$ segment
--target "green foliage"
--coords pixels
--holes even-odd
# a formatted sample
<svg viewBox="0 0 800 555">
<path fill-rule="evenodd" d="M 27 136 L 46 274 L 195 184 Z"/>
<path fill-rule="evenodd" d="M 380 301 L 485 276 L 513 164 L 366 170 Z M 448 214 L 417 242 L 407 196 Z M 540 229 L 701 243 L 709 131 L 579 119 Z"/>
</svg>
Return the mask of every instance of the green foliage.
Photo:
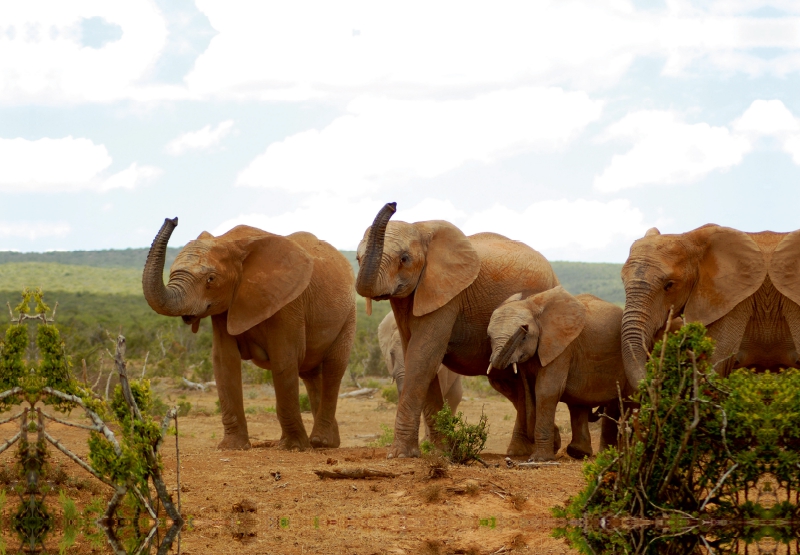
<svg viewBox="0 0 800 555">
<path fill-rule="evenodd" d="M 800 483 L 800 372 L 790 369 L 778 374 L 757 374 L 741 369 L 726 379 L 720 378 L 709 365 L 714 346 L 701 324 L 690 324 L 656 344 L 638 393 L 641 406 L 637 417 L 623 416 L 621 430 L 633 429 L 632 433 L 622 433 L 619 451 L 612 447 L 584 466 L 587 487 L 570 501 L 565 514 L 577 518 L 587 515 L 628 515 L 647 519 L 668 512 L 686 518 L 702 516 L 729 519 L 736 517 L 777 518 L 800 514 L 796 501 Z M 759 505 L 758 499 L 746 503 L 748 492 L 755 492 L 765 479 L 773 483 L 789 501 L 771 507 Z"/>
<path fill-rule="evenodd" d="M 573 295 L 584 293 L 590 293 L 602 299 L 624 307 L 625 295 L 620 275 L 623 264 L 603 263 L 592 263 L 553 261 L 551 264 L 562 286 Z"/>
<path fill-rule="evenodd" d="M 381 433 L 378 438 L 368 444 L 369 447 L 386 447 L 392 444 L 394 440 L 394 430 L 389 426 L 385 424 L 381 424 Z"/>
<path fill-rule="evenodd" d="M 306 394 L 300 394 L 299 397 L 300 412 L 311 412 L 311 406 L 309 396 Z"/>
<path fill-rule="evenodd" d="M 447 459 L 456 464 L 466 464 L 474 460 L 480 460 L 479 455 L 485 447 L 488 435 L 488 418 L 483 412 L 478 423 L 473 425 L 468 424 L 460 411 L 455 416 L 446 400 L 443 407 L 435 416 L 434 421 L 435 431 L 442 436 L 442 443 L 441 447 L 442 453 Z"/>
<path fill-rule="evenodd" d="M 462 376 L 462 384 L 463 388 L 480 397 L 496 396 L 501 394 L 493 388 L 485 376 Z"/>
<path fill-rule="evenodd" d="M 177 410 L 178 416 L 184 417 L 188 415 L 192 407 L 191 402 L 182 400 L 177 402 Z"/>
<path fill-rule="evenodd" d="M 22 385 L 22 381 L 26 374 L 26 369 L 24 357 L 28 344 L 28 330 L 26 324 L 16 324 L 8 327 L 5 334 L 5 340 L 0 343 L 0 392 L 7 391 Z M 17 402 L 14 395 L 0 400 L 0 412 L 4 411 Z"/>
<path fill-rule="evenodd" d="M 391 384 L 386 386 L 382 388 L 381 394 L 384 400 L 388 401 L 386 402 L 397 404 L 399 399 L 399 394 L 395 385 Z"/>
</svg>

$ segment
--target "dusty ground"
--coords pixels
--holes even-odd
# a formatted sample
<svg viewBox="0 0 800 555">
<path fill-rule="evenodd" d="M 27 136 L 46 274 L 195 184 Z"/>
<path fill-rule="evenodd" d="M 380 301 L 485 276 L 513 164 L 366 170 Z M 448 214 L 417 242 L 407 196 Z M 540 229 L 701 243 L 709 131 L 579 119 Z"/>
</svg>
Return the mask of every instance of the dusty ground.
<svg viewBox="0 0 800 555">
<path fill-rule="evenodd" d="M 218 451 L 215 447 L 223 434 L 219 415 L 214 414 L 216 394 L 171 390 L 163 383 L 155 386 L 166 401 L 186 400 L 193 404 L 189 415 L 179 420 L 182 494 L 182 512 L 190 522 L 182 537 L 182 554 L 360 554 L 473 553 L 574 553 L 563 541 L 551 538 L 552 527 L 559 523 L 550 517 L 550 507 L 562 504 L 582 487 L 581 463 L 559 454 L 559 467 L 526 470 L 506 469 L 502 459 L 513 425 L 513 406 L 503 398 L 468 390 L 460 407 L 469 422 L 476 422 L 482 410 L 487 414 L 491 429 L 484 457 L 488 463 L 501 463 L 498 468 L 449 467 L 445 478 L 429 479 L 430 460 L 386 460 L 384 448 L 367 446 L 382 432 L 381 425 L 393 426 L 395 407 L 379 398 L 341 399 L 337 413 L 342 439 L 342 448 L 304 452 L 285 452 L 266 446 L 281 435 L 275 414 L 266 410 L 276 404 L 272 390 L 262 386 L 247 387 L 245 394 L 250 434 L 255 447 L 248 451 Z M 312 470 L 359 467 L 400 473 L 398 478 L 370 480 L 320 480 Z M 48 423 L 48 430 L 80 454 L 85 455 L 84 431 Z M 166 481 L 175 485 L 175 460 L 174 437 L 170 437 L 163 450 Z M 569 440 L 569 422 L 566 407 L 560 406 L 557 417 L 565 447 Z M 80 537 L 68 553 L 106 552 L 91 549 L 88 541 Z M 71 492 L 81 498 L 107 494 L 103 488 Z M 12 425 L 1 425 L 0 442 L 14 433 Z M 311 430 L 311 415 L 303 414 L 307 429 Z M 80 478 L 81 470 L 69 465 L 70 472 Z M 8 452 L 0 454 L 0 462 L 7 464 Z M 596 449 L 599 430 L 593 430 Z M 236 504 L 244 506 L 244 512 L 236 512 Z M 65 460 L 57 453 L 53 461 Z M 3 519 L 7 524 L 8 506 Z M 272 476 L 279 471 L 280 481 Z"/>
</svg>

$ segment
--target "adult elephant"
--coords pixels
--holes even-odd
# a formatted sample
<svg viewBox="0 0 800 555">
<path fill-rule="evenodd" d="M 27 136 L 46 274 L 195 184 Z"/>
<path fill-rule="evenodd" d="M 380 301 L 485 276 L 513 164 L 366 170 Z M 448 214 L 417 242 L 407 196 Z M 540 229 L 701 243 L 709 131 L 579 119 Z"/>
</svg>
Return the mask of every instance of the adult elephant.
<svg viewBox="0 0 800 555">
<path fill-rule="evenodd" d="M 201 319 L 210 316 L 213 330 L 212 349 L 213 365 L 225 434 L 218 447 L 222 449 L 247 449 L 250 445 L 243 405 L 241 374 L 241 360 L 251 360 L 259 367 L 271 370 L 275 389 L 277 416 L 283 432 L 279 444 L 282 448 L 337 447 L 340 442 L 335 413 L 341 379 L 347 366 L 355 330 L 354 276 L 350 264 L 342 254 L 310 233 L 300 232 L 284 237 L 247 226 L 238 226 L 217 238 L 204 231 L 181 251 L 172 265 L 168 285 L 164 285 L 162 277 L 168 240 L 177 224 L 177 218 L 166 220 L 152 243 L 142 277 L 144 296 L 153 310 L 166 316 L 180 316 L 196 333 Z M 314 419 L 310 441 L 301 419 L 299 403 L 299 376 L 306 385 Z"/>
<path fill-rule="evenodd" d="M 390 311 L 381 322 L 378 327 L 378 341 L 389 373 L 395 381 L 399 395 L 402 395 L 403 387 L 405 380 L 405 361 L 402 349 L 402 343 L 393 312 Z M 438 402 L 436 406 L 440 406 L 446 400 L 454 414 L 462 399 L 463 391 L 460 375 L 453 372 L 444 365 L 440 365 L 435 380 L 439 384 L 442 400 Z M 426 422 L 426 435 L 425 439 L 429 439 L 430 433 Z"/>
<path fill-rule="evenodd" d="M 709 224 L 683 234 L 662 234 L 654 227 L 633 244 L 621 274 L 625 289 L 626 301 L 622 322 L 622 351 L 626 374 L 631 384 L 636 385 L 645 376 L 645 362 L 671 310 L 676 315 L 683 314 L 687 322 L 701 322 L 717 344 L 712 362 L 723 376 L 733 369 L 743 367 L 761 370 L 800 366 L 797 347 L 800 343 L 800 284 L 797 271 L 800 252 L 800 238 L 797 231 L 791 234 L 770 232 L 747 233 L 723 226 Z"/>
<path fill-rule="evenodd" d="M 558 280 L 550 265 L 542 255 L 524 244 L 493 233 L 483 233 L 468 237 L 452 224 L 444 221 L 429 221 L 410 223 L 389 220 L 396 210 L 396 203 L 389 203 L 381 209 L 359 245 L 357 256 L 360 267 L 356 283 L 356 292 L 369 299 L 390 301 L 403 344 L 406 372 L 404 387 L 398 403 L 394 442 L 387 452 L 389 457 L 419 456 L 418 434 L 422 408 L 430 428 L 434 411 L 441 407 L 441 392 L 434 378 L 441 363 L 461 375 L 485 375 L 491 353 L 487 329 L 492 312 L 509 296 L 520 291 L 534 293 L 558 286 Z M 519 411 L 525 409 L 516 391 L 497 388 L 514 402 L 518 415 L 509 451 L 515 454 L 530 454 L 533 445 L 519 429 Z"/>
</svg>

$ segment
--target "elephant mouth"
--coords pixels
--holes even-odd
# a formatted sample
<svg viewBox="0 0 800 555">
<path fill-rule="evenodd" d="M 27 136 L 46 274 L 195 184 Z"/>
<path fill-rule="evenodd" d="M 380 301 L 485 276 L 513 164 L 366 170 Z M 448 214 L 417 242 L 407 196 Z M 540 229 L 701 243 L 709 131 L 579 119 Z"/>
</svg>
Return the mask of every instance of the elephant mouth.
<svg viewBox="0 0 800 555">
<path fill-rule="evenodd" d="M 202 318 L 198 316 L 192 315 L 183 315 L 181 317 L 185 325 L 191 325 L 193 333 L 197 333 L 199 328 L 199 324 Z"/>
<path fill-rule="evenodd" d="M 383 295 L 371 297 L 373 301 L 381 301 L 390 299 L 392 295 L 390 294 L 387 294 Z"/>
</svg>

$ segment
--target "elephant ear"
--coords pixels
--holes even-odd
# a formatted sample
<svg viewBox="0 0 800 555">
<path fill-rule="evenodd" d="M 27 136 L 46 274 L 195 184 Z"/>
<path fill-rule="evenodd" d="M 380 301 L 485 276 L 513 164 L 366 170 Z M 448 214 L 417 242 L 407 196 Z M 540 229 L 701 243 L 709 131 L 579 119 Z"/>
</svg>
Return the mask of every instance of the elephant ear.
<svg viewBox="0 0 800 555">
<path fill-rule="evenodd" d="M 313 260 L 304 249 L 291 240 L 281 236 L 271 235 L 249 242 L 244 248 L 245 252 L 240 279 L 228 312 L 227 325 L 228 332 L 232 335 L 241 334 L 271 316 L 302 293 L 310 282 L 314 264 Z"/>
<path fill-rule="evenodd" d="M 539 358 L 542 366 L 546 366 L 562 353 L 580 334 L 585 327 L 587 310 L 584 304 L 560 286 L 537 295 L 531 300 L 543 307 L 539 319 L 540 332 L 538 350 Z"/>
<path fill-rule="evenodd" d="M 772 255 L 769 270 L 769 274 L 772 282 L 778 291 L 800 306 L 800 229 L 787 234 L 778 244 Z"/>
<path fill-rule="evenodd" d="M 699 322 L 707 326 L 727 314 L 738 304 L 756 292 L 763 284 L 767 271 L 763 253 L 753 239 L 745 233 L 734 229 L 720 226 L 705 226 L 687 234 L 692 239 L 705 248 L 698 264 L 698 273 L 697 280 L 690 294 L 684 310 L 686 321 Z"/>
<path fill-rule="evenodd" d="M 422 222 L 423 230 L 427 229 L 432 233 L 427 249 L 425 266 L 416 289 L 413 310 L 414 316 L 423 316 L 443 306 L 471 284 L 477 277 L 480 270 L 480 260 L 478 254 L 467 237 L 459 229 L 447 222 L 437 221 L 433 222 Z"/>
</svg>

